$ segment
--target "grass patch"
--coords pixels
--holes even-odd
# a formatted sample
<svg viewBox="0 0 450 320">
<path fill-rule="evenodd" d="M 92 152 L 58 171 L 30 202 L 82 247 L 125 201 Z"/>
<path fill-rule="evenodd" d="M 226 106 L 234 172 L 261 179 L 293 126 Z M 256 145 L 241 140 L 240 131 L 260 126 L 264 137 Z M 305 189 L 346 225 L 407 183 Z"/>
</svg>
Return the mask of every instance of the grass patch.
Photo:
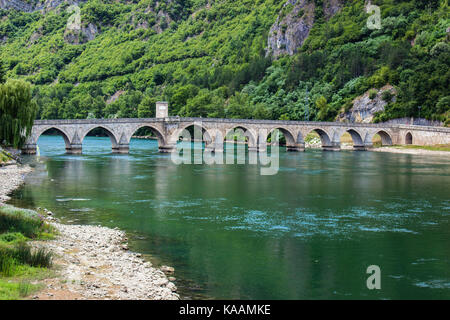
<svg viewBox="0 0 450 320">
<path fill-rule="evenodd" d="M 15 246 L 11 252 L 11 256 L 21 264 L 26 264 L 33 267 L 52 267 L 52 260 L 53 256 L 51 252 L 44 248 L 32 249 L 28 244 L 24 243 L 20 243 Z"/>
<path fill-rule="evenodd" d="M 46 268 L 34 267 L 26 265 L 15 265 L 13 274 L 8 276 L 0 275 L 0 300 L 17 300 L 28 296 L 44 287 L 45 286 L 37 282 L 40 280 L 46 279 L 56 276 L 55 272 Z"/>
<path fill-rule="evenodd" d="M 431 151 L 445 151 L 450 152 L 450 144 L 445 144 L 443 145 L 424 146 L 412 145 L 404 145 L 394 146 L 398 148 L 409 149 L 429 150 Z"/>
<path fill-rule="evenodd" d="M 16 208 L 8 205 L 0 206 L 0 233 L 11 233 L 20 232 L 25 236 L 29 238 L 38 238 L 42 234 L 49 234 L 54 232 L 53 228 L 49 224 L 45 223 L 43 216 L 34 211 L 25 209 Z"/>
<path fill-rule="evenodd" d="M 11 246 L 0 245 L 0 275 L 7 277 L 11 276 L 16 274 L 16 270 L 17 266 L 24 265 L 32 267 L 40 267 L 47 268 L 52 266 L 53 253 L 44 248 L 33 249 L 26 242 L 22 242 Z"/>
<path fill-rule="evenodd" d="M 13 158 L 10 153 L 4 150 L 0 147 L 0 164 L 2 164 L 11 161 L 9 160 L 13 160 Z"/>
<path fill-rule="evenodd" d="M 31 283 L 30 280 L 34 282 L 48 277 L 51 271 L 48 268 L 52 267 L 53 253 L 44 248 L 33 248 L 26 242 L 31 239 L 37 239 L 44 240 L 53 238 L 56 232 L 53 227 L 46 223 L 43 216 L 34 211 L 25 209 L 21 209 L 6 205 L 0 206 L 0 299 L 19 299 L 25 297 L 38 290 L 42 286 Z"/>
<path fill-rule="evenodd" d="M 0 243 L 13 244 L 14 244 L 26 241 L 27 239 L 24 235 L 18 232 L 12 232 L 14 233 L 9 232 L 7 233 L 0 234 Z"/>
<path fill-rule="evenodd" d="M 28 281 L 11 281 L 0 279 L 0 300 L 17 300 L 28 296 L 42 288 L 42 284 L 33 284 Z"/>
</svg>

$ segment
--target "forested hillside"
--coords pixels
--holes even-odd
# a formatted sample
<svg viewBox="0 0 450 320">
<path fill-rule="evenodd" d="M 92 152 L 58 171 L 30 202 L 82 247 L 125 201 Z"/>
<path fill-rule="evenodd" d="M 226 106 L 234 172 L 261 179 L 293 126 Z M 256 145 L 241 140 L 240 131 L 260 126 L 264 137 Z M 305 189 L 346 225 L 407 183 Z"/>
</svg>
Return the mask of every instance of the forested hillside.
<svg viewBox="0 0 450 320">
<path fill-rule="evenodd" d="M 375 121 L 406 117 L 421 117 L 450 123 L 450 28 L 448 0 L 411 1 L 393 0 L 370 1 L 381 8 L 381 29 L 367 28 L 366 2 L 362 0 L 341 1 L 337 0 L 172 0 L 166 1 L 144 0 L 90 0 L 77 2 L 57 0 L 6 0 L 1 2 L 0 19 L 0 57 L 7 77 L 23 79 L 33 84 L 33 95 L 39 107 L 38 119 L 71 118 L 150 117 L 154 115 L 154 103 L 158 100 L 170 101 L 170 115 L 304 120 L 334 120 L 339 114 L 353 107 L 353 98 L 390 83 L 397 94 L 382 93 L 387 104 L 384 110 L 375 115 Z"/>
</svg>

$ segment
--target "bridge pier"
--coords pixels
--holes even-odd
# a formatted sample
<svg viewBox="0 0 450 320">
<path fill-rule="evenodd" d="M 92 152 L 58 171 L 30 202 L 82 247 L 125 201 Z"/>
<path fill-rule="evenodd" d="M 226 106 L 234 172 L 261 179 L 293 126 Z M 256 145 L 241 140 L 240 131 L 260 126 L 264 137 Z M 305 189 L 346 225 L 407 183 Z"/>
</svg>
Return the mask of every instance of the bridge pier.
<svg viewBox="0 0 450 320">
<path fill-rule="evenodd" d="M 217 146 L 219 147 L 215 147 L 212 151 L 212 152 L 217 153 L 224 153 L 224 149 L 223 146 Z"/>
<path fill-rule="evenodd" d="M 176 144 L 167 144 L 163 145 L 160 145 L 159 148 L 159 152 L 162 153 L 170 153 L 176 150 Z"/>
<path fill-rule="evenodd" d="M 113 153 L 124 154 L 128 154 L 129 152 L 129 144 L 121 144 L 115 147 L 112 147 L 112 151 Z"/>
<path fill-rule="evenodd" d="M 37 145 L 35 144 L 25 144 L 22 148 L 22 153 L 25 154 L 32 155 L 36 154 L 37 150 Z"/>
<path fill-rule="evenodd" d="M 219 153 L 223 153 L 224 152 L 224 148 L 223 143 L 210 143 L 205 145 L 205 152 Z"/>
<path fill-rule="evenodd" d="M 257 151 L 260 152 L 267 152 L 267 142 L 259 142 L 257 147 Z"/>
<path fill-rule="evenodd" d="M 82 144 L 72 144 L 68 147 L 66 147 L 66 153 L 69 154 L 82 154 Z"/>
<path fill-rule="evenodd" d="M 338 142 L 333 142 L 329 145 L 323 145 L 322 148 L 323 151 L 339 151 L 341 150 L 340 143 Z"/>
<path fill-rule="evenodd" d="M 305 144 L 303 143 L 297 143 L 293 145 L 288 145 L 286 146 L 286 150 L 289 152 L 304 152 L 305 150 Z"/>
<path fill-rule="evenodd" d="M 353 150 L 358 151 L 367 151 L 367 149 L 365 145 L 354 145 L 353 148 Z"/>
</svg>

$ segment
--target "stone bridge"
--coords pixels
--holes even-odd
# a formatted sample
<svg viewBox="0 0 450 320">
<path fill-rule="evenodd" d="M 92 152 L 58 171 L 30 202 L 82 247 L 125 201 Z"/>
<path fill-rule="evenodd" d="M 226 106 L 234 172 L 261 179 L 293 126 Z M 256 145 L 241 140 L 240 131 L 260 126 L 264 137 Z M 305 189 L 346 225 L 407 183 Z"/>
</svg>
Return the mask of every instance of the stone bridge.
<svg viewBox="0 0 450 320">
<path fill-rule="evenodd" d="M 450 144 L 450 128 L 417 126 L 393 124 L 373 124 L 326 122 L 313 122 L 270 120 L 223 119 L 203 118 L 164 117 L 162 118 L 118 119 L 51 120 L 36 120 L 32 129 L 32 133 L 23 149 L 24 153 L 35 154 L 38 138 L 49 129 L 56 129 L 64 138 L 67 153 L 81 153 L 83 140 L 90 131 L 96 128 L 103 128 L 110 138 L 113 152 L 128 153 L 131 138 L 139 128 L 148 128 L 153 132 L 158 140 L 160 152 L 170 152 L 176 148 L 176 144 L 180 137 L 186 129 L 193 126 L 201 130 L 206 147 L 216 152 L 223 151 L 223 146 L 229 133 L 238 128 L 243 130 L 249 151 L 263 151 L 266 147 L 266 141 L 272 131 L 279 129 L 286 138 L 286 147 L 288 151 L 305 151 L 305 136 L 314 131 L 319 134 L 323 150 L 340 150 L 340 137 L 347 132 L 351 135 L 355 150 L 365 150 L 373 146 L 372 139 L 377 134 L 381 137 L 383 145 L 403 145 L 408 144 L 421 145 Z"/>
</svg>

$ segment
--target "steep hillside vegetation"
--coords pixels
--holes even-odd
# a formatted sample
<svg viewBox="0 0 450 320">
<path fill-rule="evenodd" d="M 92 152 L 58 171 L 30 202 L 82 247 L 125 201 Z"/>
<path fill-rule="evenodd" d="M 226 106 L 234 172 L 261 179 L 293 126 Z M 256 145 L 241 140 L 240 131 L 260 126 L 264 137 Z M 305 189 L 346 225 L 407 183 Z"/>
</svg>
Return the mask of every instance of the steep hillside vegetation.
<svg viewBox="0 0 450 320">
<path fill-rule="evenodd" d="M 76 2 L 57 0 L 2 0 L 0 15 L 0 56 L 9 78 L 22 78 L 34 84 L 33 94 L 39 106 L 38 118 L 137 117 L 154 116 L 154 102 L 162 99 L 170 101 L 170 114 L 183 116 L 334 120 L 339 113 L 350 110 L 355 97 L 388 84 L 395 87 L 396 97 L 386 96 L 386 109 L 375 114 L 375 121 L 419 115 L 431 119 L 450 122 L 450 81 L 449 8 L 446 0 L 412 1 L 388 0 L 371 2 L 381 7 L 381 29 L 370 30 L 366 24 L 368 17 L 364 1 L 316 0 L 175 0 L 165 1 L 145 0 L 137 1 L 90 0 L 77 2 L 80 9 L 70 6 Z M 81 23 L 77 25 L 77 12 Z"/>
</svg>

